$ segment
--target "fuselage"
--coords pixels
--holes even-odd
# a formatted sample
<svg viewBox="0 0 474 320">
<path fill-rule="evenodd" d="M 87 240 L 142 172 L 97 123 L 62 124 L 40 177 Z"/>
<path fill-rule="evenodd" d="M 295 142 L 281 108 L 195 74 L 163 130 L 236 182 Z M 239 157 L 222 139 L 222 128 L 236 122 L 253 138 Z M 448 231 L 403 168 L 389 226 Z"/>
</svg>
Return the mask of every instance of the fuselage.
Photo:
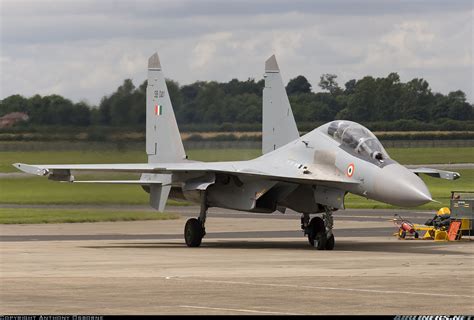
<svg viewBox="0 0 474 320">
<path fill-rule="evenodd" d="M 276 152 L 288 154 L 288 159 L 292 162 L 302 164 L 310 170 L 322 170 L 346 178 L 359 184 L 345 187 L 345 191 L 371 199 L 398 206 L 419 206 L 432 200 L 429 190 L 422 179 L 408 169 L 389 157 L 382 145 L 372 132 L 358 123 L 343 120 L 327 123 L 304 135 Z"/>
<path fill-rule="evenodd" d="M 289 208 L 302 213 L 315 213 L 324 211 L 326 206 L 336 209 L 344 209 L 344 197 L 348 192 L 392 205 L 409 207 L 418 206 L 431 201 L 430 192 L 422 180 L 416 175 L 390 157 L 374 134 L 360 124 L 348 121 L 333 121 L 322 126 L 277 149 L 252 160 L 225 163 L 235 169 L 236 175 L 216 172 L 198 180 L 206 180 L 207 199 L 209 206 L 256 212 L 272 212 Z M 199 201 L 200 193 L 196 190 L 191 176 L 185 174 L 175 178 L 175 186 L 181 186 L 172 190 L 171 197 L 183 197 L 188 200 Z M 255 172 L 256 176 L 238 176 L 239 171 L 248 173 Z M 295 181 L 288 179 L 278 179 L 279 175 L 286 177 L 294 177 Z"/>
</svg>

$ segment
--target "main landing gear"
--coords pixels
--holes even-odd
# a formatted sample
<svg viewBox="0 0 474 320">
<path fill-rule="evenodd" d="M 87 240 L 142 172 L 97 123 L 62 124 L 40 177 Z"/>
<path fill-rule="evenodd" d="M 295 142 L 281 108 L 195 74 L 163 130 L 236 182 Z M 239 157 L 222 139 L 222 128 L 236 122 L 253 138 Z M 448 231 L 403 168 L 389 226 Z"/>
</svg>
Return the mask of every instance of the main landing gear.
<svg viewBox="0 0 474 320">
<path fill-rule="evenodd" d="M 192 218 L 187 221 L 185 225 L 184 232 L 184 236 L 187 247 L 198 247 L 201 245 L 202 239 L 206 234 L 205 229 L 205 224 L 207 213 L 208 207 L 206 203 L 206 196 L 205 191 L 201 191 L 201 206 L 199 218 Z"/>
<path fill-rule="evenodd" d="M 326 207 L 322 218 L 318 217 L 314 217 L 310 220 L 309 214 L 303 214 L 301 218 L 301 226 L 305 234 L 308 238 L 310 245 L 318 250 L 333 250 L 335 245 L 335 240 L 334 236 L 332 232 L 333 226 L 333 220 L 332 213 L 333 211 Z"/>
</svg>

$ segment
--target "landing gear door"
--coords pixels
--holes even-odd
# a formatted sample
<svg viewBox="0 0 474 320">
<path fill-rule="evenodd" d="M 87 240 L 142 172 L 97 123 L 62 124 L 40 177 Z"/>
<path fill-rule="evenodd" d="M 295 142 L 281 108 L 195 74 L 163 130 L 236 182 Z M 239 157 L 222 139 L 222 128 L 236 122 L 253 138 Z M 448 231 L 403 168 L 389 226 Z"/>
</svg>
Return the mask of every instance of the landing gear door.
<svg viewBox="0 0 474 320">
<path fill-rule="evenodd" d="M 338 209 L 344 209 L 344 203 L 345 191 L 335 188 L 333 188 L 317 185 L 314 190 L 314 196 L 315 202 L 323 205 Z"/>
</svg>

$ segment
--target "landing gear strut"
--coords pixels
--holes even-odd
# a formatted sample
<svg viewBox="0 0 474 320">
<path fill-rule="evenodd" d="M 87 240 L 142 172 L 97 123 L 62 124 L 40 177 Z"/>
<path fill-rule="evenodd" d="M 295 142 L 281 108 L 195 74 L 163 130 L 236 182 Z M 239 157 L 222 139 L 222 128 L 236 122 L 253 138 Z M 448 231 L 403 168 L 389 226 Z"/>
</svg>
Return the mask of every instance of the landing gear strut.
<svg viewBox="0 0 474 320">
<path fill-rule="evenodd" d="M 332 232 L 333 227 L 333 223 L 332 210 L 326 207 L 322 218 L 318 217 L 313 217 L 309 222 L 309 214 L 303 214 L 301 221 L 302 221 L 301 226 L 308 238 L 309 244 L 318 250 L 333 250 L 335 245 L 335 240 L 334 236 Z"/>
<path fill-rule="evenodd" d="M 201 206 L 199 218 L 192 218 L 187 221 L 185 226 L 184 233 L 185 242 L 188 247 L 198 247 L 201 245 L 202 239 L 206 234 L 205 229 L 205 222 L 206 220 L 208 207 L 206 203 L 206 195 L 205 191 L 201 191 Z"/>
</svg>

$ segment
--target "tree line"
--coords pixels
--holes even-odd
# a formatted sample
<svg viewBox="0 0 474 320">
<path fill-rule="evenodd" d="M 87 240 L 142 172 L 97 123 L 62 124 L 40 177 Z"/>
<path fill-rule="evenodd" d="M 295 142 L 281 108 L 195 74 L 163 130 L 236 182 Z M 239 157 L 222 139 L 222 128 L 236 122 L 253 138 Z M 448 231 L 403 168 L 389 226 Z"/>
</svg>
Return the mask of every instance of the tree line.
<svg viewBox="0 0 474 320">
<path fill-rule="evenodd" d="M 318 84 L 322 92 L 313 92 L 311 83 L 302 75 L 290 80 L 286 88 L 297 124 L 321 123 L 337 119 L 345 119 L 365 123 L 410 124 L 414 127 L 432 124 L 455 123 L 461 128 L 466 128 L 466 123 L 472 129 L 474 117 L 473 104 L 467 102 L 465 92 L 458 90 L 444 94 L 432 92 L 426 80 L 416 78 L 407 82 L 401 82 L 398 73 L 391 73 L 386 77 L 376 78 L 368 76 L 346 82 L 342 88 L 337 82 L 337 76 L 333 74 L 322 75 Z M 41 96 L 37 95 L 27 98 L 20 95 L 13 95 L 1 100 L 0 116 L 16 111 L 28 113 L 30 120 L 25 126 L 47 126 L 52 125 L 69 126 L 80 126 L 143 127 L 146 120 L 145 99 L 147 82 L 135 86 L 131 79 L 126 79 L 112 94 L 103 97 L 98 106 L 91 106 L 84 102 L 74 103 L 70 100 L 59 95 Z M 262 119 L 262 92 L 264 85 L 264 80 L 249 79 L 244 81 L 233 79 L 229 82 L 199 81 L 186 85 L 180 85 L 175 81 L 167 79 L 167 86 L 179 126 L 188 127 L 196 126 L 203 128 L 214 126 L 248 128 L 259 127 Z"/>
</svg>

